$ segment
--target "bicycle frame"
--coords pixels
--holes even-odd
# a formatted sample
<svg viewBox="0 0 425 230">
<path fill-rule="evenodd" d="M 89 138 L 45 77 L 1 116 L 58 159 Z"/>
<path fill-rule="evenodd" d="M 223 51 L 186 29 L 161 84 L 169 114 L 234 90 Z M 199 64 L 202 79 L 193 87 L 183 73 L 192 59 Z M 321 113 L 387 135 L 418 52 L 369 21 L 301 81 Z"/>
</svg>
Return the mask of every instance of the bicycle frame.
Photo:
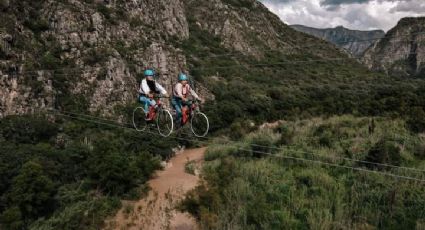
<svg viewBox="0 0 425 230">
<path fill-rule="evenodd" d="M 182 108 L 182 124 L 184 125 L 189 121 L 193 114 L 193 111 L 197 111 L 195 110 L 199 109 L 198 104 L 196 100 L 191 100 L 190 106 L 188 105 L 183 105 Z"/>
<path fill-rule="evenodd" d="M 149 110 L 147 111 L 148 115 L 148 116 L 151 120 L 155 120 L 157 115 L 157 111 L 160 109 L 162 109 L 163 105 L 162 101 L 161 100 L 162 98 L 166 98 L 164 97 L 154 97 L 154 98 L 156 102 L 156 109 L 155 106 L 149 106 Z"/>
</svg>

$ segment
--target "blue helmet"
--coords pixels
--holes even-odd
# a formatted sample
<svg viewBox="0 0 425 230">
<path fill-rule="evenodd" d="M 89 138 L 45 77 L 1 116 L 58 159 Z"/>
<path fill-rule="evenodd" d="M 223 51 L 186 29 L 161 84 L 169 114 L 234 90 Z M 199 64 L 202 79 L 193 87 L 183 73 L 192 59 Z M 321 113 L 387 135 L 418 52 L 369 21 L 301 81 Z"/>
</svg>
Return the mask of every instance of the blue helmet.
<svg viewBox="0 0 425 230">
<path fill-rule="evenodd" d="M 150 76 L 154 76 L 155 74 L 153 70 L 151 69 L 147 69 L 144 71 L 144 75 L 145 77 Z"/>
<path fill-rule="evenodd" d="M 179 73 L 178 77 L 178 81 L 187 81 L 188 80 L 188 76 L 187 75 L 183 73 Z"/>
</svg>

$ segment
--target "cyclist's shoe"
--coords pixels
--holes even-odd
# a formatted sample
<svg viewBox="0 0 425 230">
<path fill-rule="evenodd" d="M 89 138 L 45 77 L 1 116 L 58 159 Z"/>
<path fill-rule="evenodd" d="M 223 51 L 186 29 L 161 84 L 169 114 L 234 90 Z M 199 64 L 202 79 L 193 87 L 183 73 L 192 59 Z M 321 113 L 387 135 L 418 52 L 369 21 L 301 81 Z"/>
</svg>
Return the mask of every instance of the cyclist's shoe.
<svg viewBox="0 0 425 230">
<path fill-rule="evenodd" d="M 149 113 L 147 115 L 146 113 L 145 120 L 145 121 L 149 121 L 147 122 L 152 121 L 152 119 Z"/>
</svg>

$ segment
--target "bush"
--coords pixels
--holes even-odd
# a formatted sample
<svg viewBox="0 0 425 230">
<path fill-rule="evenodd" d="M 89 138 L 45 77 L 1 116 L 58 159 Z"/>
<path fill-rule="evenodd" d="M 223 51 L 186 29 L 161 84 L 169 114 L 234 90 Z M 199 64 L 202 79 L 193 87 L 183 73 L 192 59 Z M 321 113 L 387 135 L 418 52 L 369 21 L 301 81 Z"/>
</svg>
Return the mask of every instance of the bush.
<svg viewBox="0 0 425 230">
<path fill-rule="evenodd" d="M 416 107 L 414 108 L 413 108 L 406 122 L 406 124 L 409 129 L 410 130 L 415 133 L 420 133 L 425 132 L 425 113 L 423 109 L 424 108 Z"/>
<path fill-rule="evenodd" d="M 278 133 L 280 133 L 280 138 L 278 142 L 278 145 L 289 145 L 293 143 L 293 139 L 295 134 L 295 130 L 287 125 L 280 125 L 277 129 Z"/>
<path fill-rule="evenodd" d="M 48 141 L 58 133 L 58 129 L 57 125 L 53 123 L 48 121 L 45 117 L 40 117 L 29 115 L 23 116 L 9 116 L 1 120 L 0 121 L 0 134 L 8 141 L 18 143 L 23 143 L 34 144 L 40 142 L 44 142 Z"/>
<path fill-rule="evenodd" d="M 402 160 L 400 147 L 394 141 L 390 140 L 388 140 L 384 138 L 375 144 L 369 151 L 367 155 L 365 160 L 371 162 L 382 164 L 396 165 L 398 166 L 401 164 Z M 371 164 L 366 164 L 364 165 L 370 168 L 374 168 L 385 169 L 385 167 L 383 166 Z"/>
<path fill-rule="evenodd" d="M 50 52 L 46 52 L 43 56 L 41 60 L 41 68 L 46 69 L 56 69 L 61 64 L 61 60 L 59 58 L 55 56 L 51 53 Z"/>
<path fill-rule="evenodd" d="M 279 151 L 279 150 L 276 145 L 275 145 L 279 137 L 275 134 L 269 131 L 262 131 L 250 138 L 250 143 L 253 156 L 261 158 L 262 157 L 267 157 L 267 154 L 271 154 L 276 152 Z"/>
<path fill-rule="evenodd" d="M 129 158 L 124 157 L 122 153 L 114 152 L 99 152 L 89 158 L 87 163 L 88 173 L 90 177 L 94 188 L 100 188 L 105 194 L 121 195 L 127 192 L 132 188 L 136 186 L 140 179 L 137 168 L 130 164 Z"/>
<path fill-rule="evenodd" d="M 53 182 L 43 171 L 42 167 L 38 162 L 30 161 L 23 165 L 18 176 L 13 179 L 13 183 L 10 191 L 7 195 L 7 201 L 15 206 L 19 207 L 20 213 L 22 213 L 22 218 L 26 223 L 30 220 L 34 220 L 41 216 L 49 214 L 53 209 L 54 201 L 53 197 L 55 190 Z M 14 211 L 13 213 L 19 214 L 18 212 Z"/>
<path fill-rule="evenodd" d="M 14 230 L 19 230 L 23 229 L 24 225 L 24 223 L 22 219 L 22 214 L 19 208 L 20 207 L 15 206 L 13 207 L 12 207 L 3 212 L 0 216 L 0 226 L 4 226 L 6 230 L 7 229 Z"/>
</svg>

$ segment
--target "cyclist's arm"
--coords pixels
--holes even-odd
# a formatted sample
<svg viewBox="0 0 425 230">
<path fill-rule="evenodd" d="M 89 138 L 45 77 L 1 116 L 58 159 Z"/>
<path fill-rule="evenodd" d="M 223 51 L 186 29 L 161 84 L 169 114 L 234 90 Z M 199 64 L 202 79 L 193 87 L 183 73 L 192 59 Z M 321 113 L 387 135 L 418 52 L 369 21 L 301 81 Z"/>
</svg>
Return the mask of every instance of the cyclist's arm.
<svg viewBox="0 0 425 230">
<path fill-rule="evenodd" d="M 148 85 L 146 80 L 142 80 L 141 86 L 140 89 L 140 93 L 147 95 L 150 93 L 150 89 Z"/>
<path fill-rule="evenodd" d="M 162 86 L 158 83 L 156 83 L 156 87 L 158 91 L 159 91 L 161 95 L 168 95 L 167 92 L 163 86 Z"/>
<path fill-rule="evenodd" d="M 138 92 L 140 93 L 138 94 L 142 94 L 143 92 L 142 85 L 142 81 L 139 86 Z"/>
<path fill-rule="evenodd" d="M 182 84 L 178 83 L 179 84 L 176 84 L 175 88 L 175 92 L 178 94 L 174 96 L 176 96 L 182 99 L 184 98 L 183 94 L 182 93 L 182 86 L 183 88 Z"/>
<path fill-rule="evenodd" d="M 195 99 L 200 100 L 200 98 L 196 92 L 189 86 L 189 90 L 191 94 Z"/>
</svg>

